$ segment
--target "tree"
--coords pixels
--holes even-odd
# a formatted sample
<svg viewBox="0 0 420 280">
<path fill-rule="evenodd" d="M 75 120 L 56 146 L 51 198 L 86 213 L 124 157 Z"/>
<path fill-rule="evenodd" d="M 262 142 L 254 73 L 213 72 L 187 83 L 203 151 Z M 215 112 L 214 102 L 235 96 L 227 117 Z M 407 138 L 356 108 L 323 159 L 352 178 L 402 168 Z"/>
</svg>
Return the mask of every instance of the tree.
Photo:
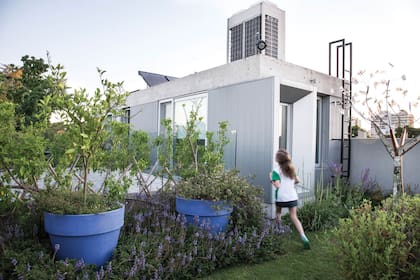
<svg viewBox="0 0 420 280">
<path fill-rule="evenodd" d="M 350 88 L 343 89 L 345 94 L 345 105 L 350 107 L 364 119 L 371 123 L 379 137 L 380 140 L 393 160 L 393 195 L 396 196 L 404 192 L 402 162 L 403 156 L 420 142 L 420 134 L 412 138 L 408 138 L 407 128 L 405 126 L 402 130 L 400 139 L 398 140 L 396 135 L 396 131 L 403 121 L 401 112 L 410 113 L 412 108 L 418 106 L 420 99 L 420 94 L 412 93 L 410 94 L 400 86 L 400 83 L 406 80 L 405 74 L 398 79 L 391 78 L 389 73 L 393 71 L 378 71 L 368 74 L 364 71 L 360 71 L 357 76 L 351 82 L 360 89 L 353 91 L 353 98 L 350 97 Z M 389 65 L 393 68 L 393 64 Z"/>
<path fill-rule="evenodd" d="M 55 83 L 53 83 L 53 79 L 49 72 L 53 67 L 50 65 L 46 64 L 42 58 L 36 58 L 32 56 L 25 55 L 21 59 L 23 66 L 16 66 L 13 64 L 3 65 L 0 75 L 0 102 L 4 102 L 8 101 L 15 104 L 15 111 L 18 122 L 15 124 L 19 127 L 21 122 L 25 125 L 41 121 L 41 116 L 38 114 L 41 112 L 40 101 L 47 96 L 53 94 Z"/>
</svg>

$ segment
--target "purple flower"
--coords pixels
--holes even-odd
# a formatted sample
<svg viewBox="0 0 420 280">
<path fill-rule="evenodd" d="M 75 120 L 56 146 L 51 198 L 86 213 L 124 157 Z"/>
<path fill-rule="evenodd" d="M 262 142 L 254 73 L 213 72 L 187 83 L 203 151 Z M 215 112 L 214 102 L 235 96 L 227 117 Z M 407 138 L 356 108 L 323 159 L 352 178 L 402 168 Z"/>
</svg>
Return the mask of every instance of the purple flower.
<svg viewBox="0 0 420 280">
<path fill-rule="evenodd" d="M 135 215 L 135 220 L 141 224 L 144 220 L 144 216 L 143 213 L 138 213 L 140 214 Z"/>
<path fill-rule="evenodd" d="M 14 257 L 11 261 L 12 265 L 16 266 L 18 262 L 17 261 Z"/>
<path fill-rule="evenodd" d="M 107 273 L 111 275 L 112 273 L 112 262 L 110 261 L 107 266 L 106 269 Z"/>
<path fill-rule="evenodd" d="M 60 251 L 60 244 L 55 244 L 54 248 L 55 254 L 59 249 Z"/>
<path fill-rule="evenodd" d="M 143 270 L 145 269 L 145 264 L 146 262 L 145 255 L 143 251 L 140 251 L 140 255 L 139 264 L 140 269 Z"/>
<path fill-rule="evenodd" d="M 31 269 L 31 266 L 28 262 L 26 269 L 28 273 Z"/>
<path fill-rule="evenodd" d="M 103 268 L 103 266 L 101 266 L 101 267 L 98 273 L 99 273 L 99 277 L 101 277 L 98 279 L 103 279 L 105 276 L 105 272 Z"/>
<path fill-rule="evenodd" d="M 83 258 L 78 260 L 77 261 L 75 265 L 75 268 L 77 271 L 83 269 L 85 265 Z"/>
<path fill-rule="evenodd" d="M 339 177 L 342 175 L 342 164 L 340 163 L 330 162 L 329 164 L 329 168 L 333 176 L 338 178 Z"/>
</svg>

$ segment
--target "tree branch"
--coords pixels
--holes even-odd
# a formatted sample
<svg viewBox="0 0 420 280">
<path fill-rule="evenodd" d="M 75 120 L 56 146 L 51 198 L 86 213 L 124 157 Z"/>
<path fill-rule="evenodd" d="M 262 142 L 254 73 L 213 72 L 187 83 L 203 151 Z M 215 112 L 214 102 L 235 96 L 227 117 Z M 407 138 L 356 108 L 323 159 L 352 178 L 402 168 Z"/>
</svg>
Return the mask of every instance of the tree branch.
<svg viewBox="0 0 420 280">
<path fill-rule="evenodd" d="M 419 143 L 420 143 L 420 135 L 419 135 L 415 138 L 410 138 L 405 144 L 405 145 L 400 148 L 400 152 L 401 156 L 408 152 L 410 150 Z"/>
</svg>

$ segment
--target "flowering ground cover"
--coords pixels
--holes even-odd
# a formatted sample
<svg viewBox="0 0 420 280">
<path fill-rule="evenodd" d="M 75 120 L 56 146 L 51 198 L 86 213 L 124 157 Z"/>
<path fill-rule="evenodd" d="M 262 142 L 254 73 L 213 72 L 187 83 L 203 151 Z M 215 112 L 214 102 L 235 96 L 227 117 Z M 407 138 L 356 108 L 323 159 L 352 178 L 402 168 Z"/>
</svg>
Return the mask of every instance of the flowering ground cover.
<svg viewBox="0 0 420 280">
<path fill-rule="evenodd" d="M 105 267 L 98 268 L 87 265 L 81 260 L 71 260 L 59 261 L 54 258 L 59 246 L 51 248 L 40 223 L 33 223 L 31 227 L 18 225 L 9 226 L 6 235 L 7 241 L 0 264 L 0 274 L 2 279 L 193 279 L 209 275 L 217 269 L 234 265 L 249 263 L 254 263 L 271 260 L 284 252 L 283 246 L 286 234 L 279 231 L 270 220 L 263 219 L 260 227 L 249 227 L 242 223 L 238 227 L 233 218 L 227 231 L 216 235 L 210 234 L 204 226 L 198 227 L 186 227 L 185 218 L 174 211 L 172 198 L 155 196 L 151 199 L 143 198 L 130 205 L 130 210 L 126 215 L 126 223 L 116 250 L 112 259 Z"/>
</svg>

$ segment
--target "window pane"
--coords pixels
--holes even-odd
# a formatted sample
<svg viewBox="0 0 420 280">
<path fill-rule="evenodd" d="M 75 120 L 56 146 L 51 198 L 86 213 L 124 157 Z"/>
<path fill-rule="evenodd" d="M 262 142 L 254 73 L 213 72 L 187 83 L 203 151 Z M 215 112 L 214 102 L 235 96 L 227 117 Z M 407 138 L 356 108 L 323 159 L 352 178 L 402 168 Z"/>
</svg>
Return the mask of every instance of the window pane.
<svg viewBox="0 0 420 280">
<path fill-rule="evenodd" d="M 181 138 L 185 137 L 185 127 L 189 118 L 191 111 L 198 111 L 198 119 L 196 125 L 200 132 L 199 139 L 205 139 L 207 127 L 207 98 L 203 96 L 195 97 L 195 98 L 179 100 L 180 101 L 175 101 L 175 130 L 177 138 Z"/>
<path fill-rule="evenodd" d="M 162 126 L 162 121 L 165 120 L 172 120 L 172 101 L 166 101 L 168 102 L 164 102 L 160 103 L 160 107 L 159 124 L 159 128 L 160 126 L 159 133 L 160 135 L 164 133 L 165 132 L 165 128 L 166 127 Z"/>
</svg>

